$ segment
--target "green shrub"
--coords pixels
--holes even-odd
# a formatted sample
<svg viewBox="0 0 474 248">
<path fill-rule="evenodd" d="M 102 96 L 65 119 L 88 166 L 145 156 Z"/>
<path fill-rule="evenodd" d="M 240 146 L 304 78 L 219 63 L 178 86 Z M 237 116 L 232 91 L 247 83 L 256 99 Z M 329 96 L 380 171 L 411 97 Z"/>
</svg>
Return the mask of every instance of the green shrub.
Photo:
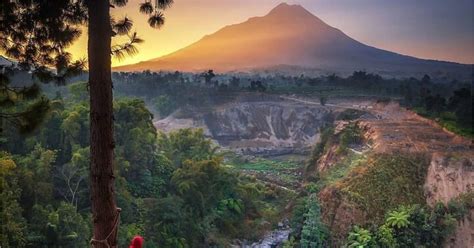
<svg viewBox="0 0 474 248">
<path fill-rule="evenodd" d="M 455 199 L 450 201 L 449 201 L 447 206 L 448 210 L 449 213 L 455 218 L 459 220 L 468 212 L 468 209 L 466 207 L 460 200 Z"/>
<path fill-rule="evenodd" d="M 397 247 L 397 243 L 396 240 L 393 235 L 393 229 L 389 227 L 386 225 L 382 225 L 377 229 L 376 234 L 376 242 L 380 247 L 393 248 Z"/>
<path fill-rule="evenodd" d="M 392 228 L 399 229 L 407 227 L 410 223 L 408 219 L 410 215 L 409 211 L 405 209 L 398 209 L 400 210 L 396 210 L 389 212 L 388 217 L 386 220 L 386 225 Z"/>
<path fill-rule="evenodd" d="M 315 172 L 317 162 L 328 146 L 329 147 L 334 141 L 334 128 L 333 126 L 329 126 L 320 129 L 320 137 L 319 141 L 314 147 L 309 160 L 308 161 L 305 168 L 305 173 L 306 177 L 310 176 L 311 174 Z"/>
<path fill-rule="evenodd" d="M 327 229 L 324 225 L 321 220 L 321 209 L 316 195 L 312 194 L 314 195 L 309 196 L 308 200 L 306 204 L 307 211 L 304 216 L 305 218 L 303 227 L 301 233 L 301 239 L 300 244 L 302 248 L 325 247 L 327 246 L 327 242 L 328 236 Z"/>
<path fill-rule="evenodd" d="M 457 221 L 449 212 L 447 208 L 441 203 L 432 208 L 422 205 L 400 206 L 395 210 L 388 213 L 384 223 L 379 226 L 373 226 L 368 230 L 355 226 L 348 236 L 348 247 L 385 247 L 389 248 L 402 247 L 438 247 L 443 244 L 446 238 L 454 232 Z"/>
<path fill-rule="evenodd" d="M 302 231 L 305 216 L 307 203 L 307 197 L 303 197 L 296 200 L 294 206 L 293 205 L 292 215 L 290 221 L 290 225 L 292 228 L 292 232 L 294 235 L 299 237 L 301 234 L 301 229 Z"/>
<path fill-rule="evenodd" d="M 373 247 L 373 239 L 372 234 L 369 230 L 356 226 L 354 226 L 352 231 L 349 233 L 346 247 L 349 248 L 362 248 Z"/>
<path fill-rule="evenodd" d="M 359 144 L 362 142 L 363 138 L 362 131 L 358 126 L 356 123 L 349 123 L 351 124 L 347 125 L 345 129 L 340 133 L 339 138 L 339 147 L 337 152 L 340 154 L 346 151 L 347 147 L 352 144 Z"/>
<path fill-rule="evenodd" d="M 426 206 L 414 205 L 411 208 L 408 220 L 409 224 L 401 228 L 393 229 L 395 239 L 396 239 L 398 247 L 437 247 L 442 244 L 446 237 L 450 235 L 453 231 L 456 223 L 456 220 L 450 215 L 446 213 L 436 211 Z"/>
<path fill-rule="evenodd" d="M 403 154 L 392 155 L 386 154 L 373 154 L 368 159 L 367 165 L 363 166 L 358 166 L 352 170 L 352 174 L 346 180 L 342 182 L 341 188 L 350 198 L 357 203 L 368 213 L 369 221 L 374 221 L 380 223 L 383 219 L 387 210 L 394 209 L 401 205 L 422 204 L 425 202 L 423 187 L 429 162 L 427 158 L 423 155 Z"/>
</svg>

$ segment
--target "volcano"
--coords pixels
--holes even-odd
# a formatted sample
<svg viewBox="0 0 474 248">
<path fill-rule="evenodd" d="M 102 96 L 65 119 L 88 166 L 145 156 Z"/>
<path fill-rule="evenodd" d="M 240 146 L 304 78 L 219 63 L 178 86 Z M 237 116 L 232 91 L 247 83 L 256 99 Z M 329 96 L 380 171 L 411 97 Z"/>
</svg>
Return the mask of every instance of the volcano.
<svg viewBox="0 0 474 248">
<path fill-rule="evenodd" d="M 340 30 L 330 26 L 301 6 L 282 3 L 273 9 L 266 15 L 262 17 L 253 17 L 242 23 L 227 26 L 212 34 L 204 37 L 200 40 L 171 54 L 147 61 L 115 68 L 116 71 L 136 71 L 149 70 L 154 71 L 165 70 L 198 71 L 213 69 L 220 72 L 239 71 L 246 71 L 254 69 L 286 66 L 326 70 L 336 72 L 351 72 L 355 70 L 362 70 L 380 72 L 405 73 L 416 72 L 430 73 L 443 71 L 452 73 L 469 72 L 472 66 L 448 62 L 420 59 L 380 49 L 366 45 L 351 38 Z"/>
</svg>

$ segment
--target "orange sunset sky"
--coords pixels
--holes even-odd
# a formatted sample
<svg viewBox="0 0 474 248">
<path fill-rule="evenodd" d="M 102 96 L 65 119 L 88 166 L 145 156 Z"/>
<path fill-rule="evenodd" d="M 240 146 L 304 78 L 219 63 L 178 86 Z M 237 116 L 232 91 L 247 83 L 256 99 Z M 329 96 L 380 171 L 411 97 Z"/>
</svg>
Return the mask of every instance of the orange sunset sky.
<svg viewBox="0 0 474 248">
<path fill-rule="evenodd" d="M 437 0 L 422 0 L 418 1 L 404 0 L 399 1 L 367 0 L 293 0 L 286 3 L 301 5 L 330 25 L 340 29 L 353 38 L 369 45 L 396 52 L 423 58 L 452 61 L 464 63 L 474 63 L 474 32 L 469 30 L 473 26 L 472 1 L 456 1 L 453 5 L 451 1 Z M 118 19 L 126 15 L 134 21 L 134 28 L 140 37 L 146 41 L 138 46 L 140 53 L 133 57 L 128 57 L 121 61 L 113 60 L 114 66 L 134 63 L 155 58 L 175 51 L 200 39 L 206 34 L 210 34 L 227 25 L 242 22 L 253 16 L 263 16 L 282 1 L 278 0 L 175 0 L 173 7 L 165 11 L 166 23 L 160 30 L 149 28 L 147 22 L 147 16 L 138 13 L 138 5 L 143 0 L 130 0 L 126 7 L 113 9 L 112 14 Z M 69 49 L 73 54 L 74 58 L 85 58 L 87 53 L 87 42 L 86 29 L 82 37 Z M 471 9 L 467 13 L 466 8 Z"/>
</svg>

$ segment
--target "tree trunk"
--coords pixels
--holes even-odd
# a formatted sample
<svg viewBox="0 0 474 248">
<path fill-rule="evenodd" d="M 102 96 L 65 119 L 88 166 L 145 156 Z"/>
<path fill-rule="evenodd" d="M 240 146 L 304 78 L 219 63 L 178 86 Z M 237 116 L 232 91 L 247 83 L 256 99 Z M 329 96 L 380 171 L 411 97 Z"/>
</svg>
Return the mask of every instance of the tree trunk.
<svg viewBox="0 0 474 248">
<path fill-rule="evenodd" d="M 87 3 L 89 18 L 88 33 L 88 52 L 89 74 L 90 104 L 90 154 L 91 158 L 90 169 L 91 195 L 93 222 L 93 240 L 92 245 L 97 248 L 108 247 L 104 242 L 105 238 L 110 247 L 117 247 L 116 234 L 117 230 L 116 223 L 116 219 L 119 213 L 115 202 L 114 189 L 114 160 L 113 111 L 113 99 L 111 73 L 111 36 L 112 32 L 110 23 L 109 0 L 89 0 Z"/>
</svg>

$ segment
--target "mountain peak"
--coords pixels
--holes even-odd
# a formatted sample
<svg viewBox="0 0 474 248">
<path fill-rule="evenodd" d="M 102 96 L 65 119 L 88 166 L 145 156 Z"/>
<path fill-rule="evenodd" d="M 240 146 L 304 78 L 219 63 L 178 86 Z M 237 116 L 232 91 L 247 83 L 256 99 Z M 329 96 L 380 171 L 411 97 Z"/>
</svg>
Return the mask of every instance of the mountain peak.
<svg viewBox="0 0 474 248">
<path fill-rule="evenodd" d="M 299 5 L 290 5 L 286 3 L 281 3 L 270 11 L 267 15 L 251 18 L 244 22 L 227 26 L 186 47 L 167 55 L 137 64 L 115 68 L 122 71 L 159 70 L 166 70 L 201 71 L 211 69 L 221 72 L 228 71 L 235 71 L 259 68 L 266 68 L 279 65 L 287 65 L 308 68 L 316 68 L 333 72 L 350 72 L 367 68 L 383 71 L 393 71 L 412 72 L 416 70 L 433 70 L 441 67 L 441 65 L 378 49 L 363 44 L 351 38 L 338 29 L 332 27 Z"/>
<path fill-rule="evenodd" d="M 278 5 L 269 12 L 269 15 L 306 15 L 308 14 L 313 15 L 305 9 L 305 8 L 300 5 L 294 4 L 296 5 L 291 5 L 284 2 Z"/>
</svg>

